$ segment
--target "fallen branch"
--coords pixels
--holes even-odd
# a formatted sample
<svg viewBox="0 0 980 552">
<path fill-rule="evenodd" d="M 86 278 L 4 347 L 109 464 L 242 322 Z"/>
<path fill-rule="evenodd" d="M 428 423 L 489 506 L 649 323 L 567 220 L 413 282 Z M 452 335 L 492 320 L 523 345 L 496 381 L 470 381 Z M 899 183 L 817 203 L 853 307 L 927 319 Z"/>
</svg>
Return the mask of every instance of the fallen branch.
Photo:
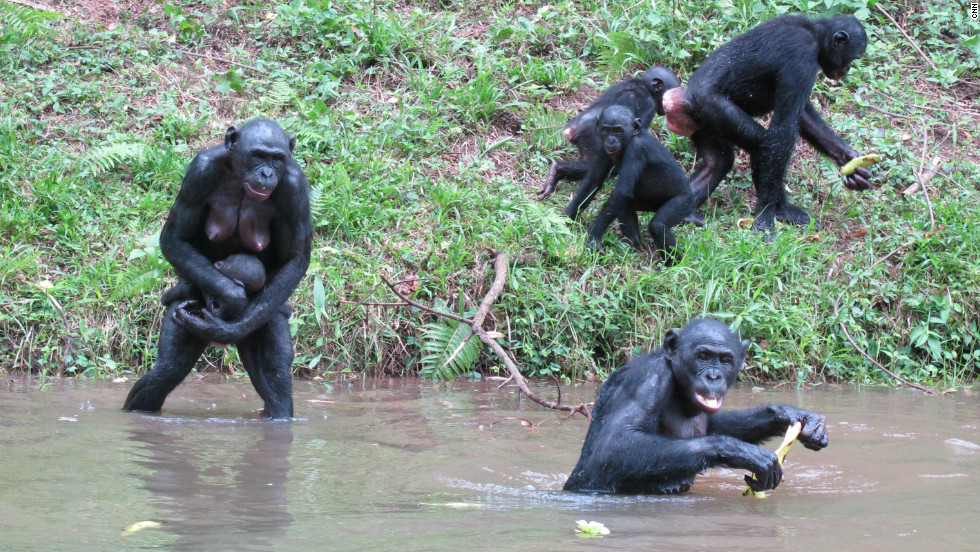
<svg viewBox="0 0 980 552">
<path fill-rule="evenodd" d="M 504 289 L 508 267 L 508 255 L 503 252 L 496 252 L 493 263 L 495 274 L 494 282 L 481 303 L 473 319 L 468 319 L 454 314 L 433 309 L 412 300 L 397 290 L 384 276 L 379 276 L 397 297 L 406 303 L 426 312 L 468 324 L 471 328 L 470 336 L 475 335 L 498 356 L 510 373 L 509 381 L 513 381 L 524 395 L 533 402 L 550 409 L 569 412 L 573 415 L 579 413 L 591 420 L 591 414 L 585 402 L 575 406 L 561 404 L 560 401 L 551 401 L 540 397 L 529 389 L 527 381 L 507 351 L 482 326 L 492 306 Z"/>
<path fill-rule="evenodd" d="M 264 75 L 268 75 L 268 72 L 252 66 L 221 57 L 208 54 L 204 54 L 181 49 L 179 48 L 173 48 L 174 51 L 188 55 L 220 62 L 225 63 L 255 72 L 256 73 Z"/>
</svg>

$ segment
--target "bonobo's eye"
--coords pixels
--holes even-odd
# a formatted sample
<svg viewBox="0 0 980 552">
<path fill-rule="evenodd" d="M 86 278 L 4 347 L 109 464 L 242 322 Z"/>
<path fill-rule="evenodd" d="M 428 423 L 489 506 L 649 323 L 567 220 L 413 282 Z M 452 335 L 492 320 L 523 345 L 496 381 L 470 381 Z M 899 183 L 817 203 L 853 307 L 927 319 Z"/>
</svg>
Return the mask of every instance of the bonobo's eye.
<svg viewBox="0 0 980 552">
<path fill-rule="evenodd" d="M 697 355 L 698 360 L 704 362 L 710 360 L 711 356 L 707 351 L 700 351 Z"/>
<path fill-rule="evenodd" d="M 724 364 L 729 365 L 733 365 L 734 361 L 733 357 L 732 356 L 727 354 L 723 354 L 721 357 L 721 362 Z"/>
</svg>

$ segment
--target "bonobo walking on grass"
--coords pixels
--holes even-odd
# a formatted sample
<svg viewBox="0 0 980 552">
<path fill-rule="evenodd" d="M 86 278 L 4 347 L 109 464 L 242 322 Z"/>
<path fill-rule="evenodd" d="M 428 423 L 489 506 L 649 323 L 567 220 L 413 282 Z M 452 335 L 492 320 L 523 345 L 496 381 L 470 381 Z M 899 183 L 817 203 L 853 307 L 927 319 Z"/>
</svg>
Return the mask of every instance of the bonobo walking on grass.
<svg viewBox="0 0 980 552">
<path fill-rule="evenodd" d="M 680 331 L 672 330 L 666 334 L 662 348 L 632 359 L 613 373 L 600 388 L 580 458 L 563 489 L 572 491 L 629 494 L 676 494 L 686 492 L 694 482 L 696 475 L 707 468 L 721 466 L 749 470 L 757 477 L 745 476 L 746 483 L 755 491 L 773 490 L 781 481 L 782 469 L 774 453 L 757 445 L 770 437 L 783 435 L 789 426 L 801 422 L 802 430 L 798 438 L 805 447 L 817 451 L 828 445 L 825 416 L 779 403 L 742 411 L 721 411 L 726 391 L 736 382 L 749 342 L 739 341 L 726 325 L 711 319 L 695 319 Z"/>
<path fill-rule="evenodd" d="M 643 75 L 625 80 L 614 85 L 604 92 L 584 110 L 569 121 L 562 133 L 578 149 L 579 159 L 572 161 L 554 161 L 551 166 L 545 184 L 538 190 L 539 199 L 544 199 L 553 194 L 559 181 L 564 180 L 579 181 L 585 176 L 592 162 L 602 149 L 602 140 L 594 123 L 605 108 L 615 105 L 631 109 L 644 129 L 648 128 L 655 115 L 664 115 L 662 99 L 665 92 L 681 85 L 680 81 L 674 73 L 665 67 L 658 65 L 647 70 Z"/>
<path fill-rule="evenodd" d="M 809 99 L 818 71 L 835 80 L 843 79 L 853 62 L 864 54 L 868 41 L 863 26 L 853 15 L 840 15 L 830 18 L 811 18 L 799 15 L 784 15 L 758 25 L 712 52 L 691 76 L 686 87 L 673 89 L 663 99 L 669 128 L 676 133 L 691 136 L 702 164 L 690 178 L 696 208 L 705 202 L 734 164 L 734 145 L 749 152 L 753 182 L 757 195 L 754 228 L 757 232 L 770 233 L 777 219 L 799 225 L 808 225 L 811 217 L 802 209 L 787 200 L 783 180 L 799 135 L 840 167 L 861 154 L 828 127 Z M 864 191 L 870 187 L 871 172 L 864 167 L 844 179 L 847 188 Z M 768 130 L 753 118 L 772 113 Z M 692 216 L 690 221 L 703 224 L 699 216 Z"/>
<path fill-rule="evenodd" d="M 618 219 L 624 239 L 637 249 L 642 248 L 637 215 L 637 211 L 656 211 L 648 226 L 655 247 L 663 253 L 666 265 L 676 261 L 676 240 L 671 230 L 689 214 L 693 206 L 693 198 L 686 175 L 668 150 L 644 128 L 641 120 L 627 107 L 612 106 L 603 110 L 595 122 L 596 132 L 600 139 L 602 146 L 592 163 L 575 197 L 566 209 L 566 214 L 574 219 L 592 200 L 604 181 L 613 173 L 618 173 L 616 185 L 589 229 L 589 245 L 594 248 L 600 247 L 602 237 L 613 220 Z"/>
<path fill-rule="evenodd" d="M 287 300 L 304 275 L 310 262 L 312 227 L 310 218 L 308 182 L 292 155 L 296 137 L 288 137 L 274 121 L 259 119 L 226 130 L 224 143 L 199 152 L 188 168 L 160 237 L 161 250 L 180 277 L 180 286 L 189 286 L 191 298 L 164 295 L 167 302 L 154 367 L 133 386 L 122 408 L 139 411 L 160 411 L 167 396 L 191 370 L 209 342 L 236 345 L 244 367 L 265 406 L 264 413 L 273 418 L 288 418 L 293 415 L 291 366 L 293 353 L 288 321 L 290 310 Z M 250 297 L 244 288 L 215 268 L 215 263 L 234 254 L 250 254 L 261 261 L 267 278 L 260 290 Z M 201 300 L 206 297 L 217 305 L 215 309 L 202 308 Z"/>
</svg>

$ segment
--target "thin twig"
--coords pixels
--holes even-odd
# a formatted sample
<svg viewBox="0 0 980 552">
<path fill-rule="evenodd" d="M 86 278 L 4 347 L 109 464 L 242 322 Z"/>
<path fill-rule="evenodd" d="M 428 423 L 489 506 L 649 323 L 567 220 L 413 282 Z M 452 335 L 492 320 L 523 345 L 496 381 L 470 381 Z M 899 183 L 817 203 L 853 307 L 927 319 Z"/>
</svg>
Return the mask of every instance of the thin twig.
<svg viewBox="0 0 980 552">
<path fill-rule="evenodd" d="M 854 349 L 880 369 L 893 378 L 908 386 L 932 395 L 942 395 L 931 389 L 926 388 L 910 382 L 899 376 L 891 371 L 872 357 L 853 340 L 842 320 L 838 320 L 840 327 L 851 344 Z M 840 318 L 839 307 L 839 303 L 844 294 L 843 293 L 837 297 L 834 303 L 834 309 L 835 317 Z"/>
<path fill-rule="evenodd" d="M 204 58 L 226 63 L 246 69 L 258 73 L 268 76 L 268 72 L 249 65 L 238 62 L 222 57 L 198 53 L 178 48 L 173 48 L 173 50 L 187 55 Z"/>
<path fill-rule="evenodd" d="M 917 177 L 921 186 L 924 195 L 928 210 L 930 219 L 930 230 L 935 231 L 935 221 L 933 209 L 927 188 L 927 181 L 924 177 L 924 168 L 927 150 L 928 140 L 928 130 L 925 118 L 922 119 L 923 135 L 923 145 Z"/>
<path fill-rule="evenodd" d="M 918 52 L 927 63 L 931 66 L 934 71 L 939 72 L 937 67 L 918 45 L 908 34 L 900 24 L 883 8 L 881 3 L 876 4 L 876 8 L 890 20 L 908 41 Z"/>
<path fill-rule="evenodd" d="M 436 310 L 410 299 L 397 290 L 394 284 L 389 281 L 385 276 L 379 275 L 380 279 L 403 301 L 409 305 L 424 311 L 468 324 L 472 324 L 472 320 L 454 314 Z"/>
</svg>

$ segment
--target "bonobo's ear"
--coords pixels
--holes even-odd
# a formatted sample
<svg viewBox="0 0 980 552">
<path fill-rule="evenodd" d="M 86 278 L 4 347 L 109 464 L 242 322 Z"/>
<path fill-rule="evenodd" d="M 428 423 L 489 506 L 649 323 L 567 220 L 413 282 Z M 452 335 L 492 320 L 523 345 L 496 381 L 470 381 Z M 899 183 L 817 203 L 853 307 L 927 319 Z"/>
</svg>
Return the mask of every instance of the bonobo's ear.
<svg viewBox="0 0 980 552">
<path fill-rule="evenodd" d="M 663 349 L 665 358 L 669 361 L 673 360 L 677 352 L 677 348 L 679 344 L 679 331 L 671 329 L 666 334 L 664 338 Z"/>
<path fill-rule="evenodd" d="M 833 35 L 834 43 L 835 47 L 839 47 L 844 44 L 848 42 L 849 36 L 847 32 L 843 31 L 838 31 Z"/>
<path fill-rule="evenodd" d="M 236 126 L 232 125 L 227 130 L 225 135 L 224 144 L 226 148 L 230 151 L 239 138 L 239 130 Z"/>
<path fill-rule="evenodd" d="M 290 153 L 292 153 L 294 149 L 296 141 L 296 135 L 291 135 L 289 138 L 289 145 Z"/>
<path fill-rule="evenodd" d="M 750 344 L 750 341 L 746 339 L 741 342 L 741 348 L 742 358 L 744 359 Z"/>
<path fill-rule="evenodd" d="M 633 135 L 635 136 L 639 134 L 642 128 L 641 120 L 639 118 L 635 118 L 633 121 Z"/>
<path fill-rule="evenodd" d="M 658 78 L 653 78 L 650 83 L 653 90 L 658 92 L 662 89 L 663 85 L 662 79 Z"/>
</svg>

